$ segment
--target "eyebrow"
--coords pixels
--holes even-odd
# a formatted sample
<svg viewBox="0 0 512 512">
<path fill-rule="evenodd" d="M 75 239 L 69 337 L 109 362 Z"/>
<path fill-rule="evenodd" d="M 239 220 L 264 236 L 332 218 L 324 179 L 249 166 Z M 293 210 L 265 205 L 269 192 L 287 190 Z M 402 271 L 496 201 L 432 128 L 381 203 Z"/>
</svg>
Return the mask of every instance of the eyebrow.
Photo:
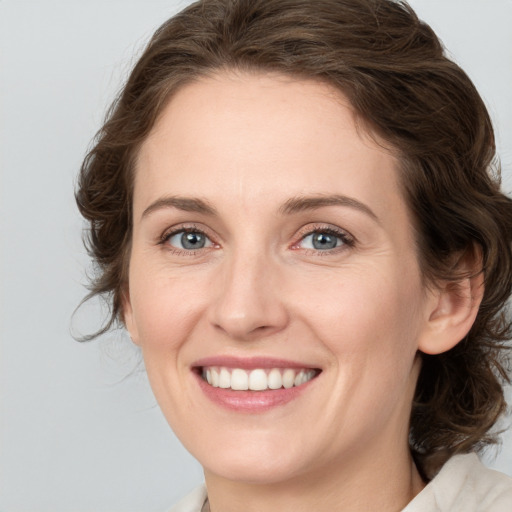
<svg viewBox="0 0 512 512">
<path fill-rule="evenodd" d="M 154 211 L 167 208 L 175 208 L 184 211 L 204 214 L 207 215 L 217 215 L 217 210 L 206 201 L 198 198 L 193 198 L 174 196 L 164 197 L 157 200 L 145 209 L 140 218 L 144 218 L 150 215 Z"/>
<path fill-rule="evenodd" d="M 325 196 L 301 196 L 292 198 L 286 201 L 279 209 L 279 214 L 288 215 L 330 206 L 340 206 L 353 208 L 362 212 L 378 222 L 380 222 L 376 214 L 365 204 L 353 198 L 341 195 L 333 195 Z M 173 208 L 189 212 L 199 213 L 212 216 L 217 216 L 217 211 L 213 206 L 203 199 L 176 196 L 171 196 L 158 199 L 145 209 L 140 218 L 145 218 L 155 211 L 167 208 Z"/>
<path fill-rule="evenodd" d="M 321 196 L 301 196 L 289 199 L 284 203 L 280 209 L 280 214 L 292 214 L 310 210 L 318 209 L 323 207 L 334 206 L 340 206 L 353 208 L 367 215 L 379 223 L 379 219 L 375 213 L 365 204 L 353 198 L 342 195 L 333 195 L 325 196 Z"/>
</svg>

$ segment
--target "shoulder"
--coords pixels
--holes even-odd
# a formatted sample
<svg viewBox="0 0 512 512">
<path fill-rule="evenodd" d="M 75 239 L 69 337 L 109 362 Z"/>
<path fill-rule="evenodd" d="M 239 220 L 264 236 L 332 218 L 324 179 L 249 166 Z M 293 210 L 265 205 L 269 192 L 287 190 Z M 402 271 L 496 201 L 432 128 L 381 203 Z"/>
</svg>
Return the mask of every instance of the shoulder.
<svg viewBox="0 0 512 512">
<path fill-rule="evenodd" d="M 206 488 L 204 484 L 203 485 L 196 487 L 192 492 L 185 496 L 182 500 L 169 510 L 169 512 L 200 512 L 203 506 L 207 496 Z"/>
<path fill-rule="evenodd" d="M 499 472 L 489 469 L 482 464 L 476 454 L 467 454 L 452 457 L 442 468 L 436 476 L 414 500 L 402 512 L 510 512 L 512 508 L 512 478 Z"/>
</svg>

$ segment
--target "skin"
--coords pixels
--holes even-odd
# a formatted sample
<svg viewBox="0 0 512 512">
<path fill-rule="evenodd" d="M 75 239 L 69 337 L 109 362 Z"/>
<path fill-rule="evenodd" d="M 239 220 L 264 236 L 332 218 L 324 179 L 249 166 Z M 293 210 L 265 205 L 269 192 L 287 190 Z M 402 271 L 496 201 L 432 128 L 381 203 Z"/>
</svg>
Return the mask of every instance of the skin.
<svg viewBox="0 0 512 512">
<path fill-rule="evenodd" d="M 150 382 L 162 411 L 178 437 L 204 467 L 211 511 L 298 511 L 367 510 L 401 510 L 424 486 L 408 450 L 408 424 L 413 394 L 420 367 L 419 349 L 434 354 L 448 349 L 464 336 L 476 314 L 470 281 L 459 287 L 456 300 L 451 287 L 425 287 L 418 263 L 411 219 L 398 182 L 398 158 L 356 128 L 354 114 L 345 97 L 325 84 L 273 75 L 222 73 L 185 86 L 172 98 L 139 153 L 134 187 L 133 234 L 128 287 L 124 304 L 124 319 L 133 341 L 141 346 Z M 205 397 L 191 368 L 198 359 L 217 355 L 243 357 L 259 356 L 291 359 L 322 371 L 299 397 L 282 406 L 255 414 L 222 408 Z M 165 234 L 185 228 L 204 232 L 209 242 L 200 250 L 183 250 L 179 234 L 166 241 Z M 323 198 L 335 195 L 351 199 L 346 202 L 285 211 L 284 205 L 303 197 Z M 327 251 L 313 248 L 310 233 L 340 230 L 337 248 Z M 169 198 L 201 199 L 209 208 L 190 212 L 190 201 L 169 204 Z"/>
</svg>

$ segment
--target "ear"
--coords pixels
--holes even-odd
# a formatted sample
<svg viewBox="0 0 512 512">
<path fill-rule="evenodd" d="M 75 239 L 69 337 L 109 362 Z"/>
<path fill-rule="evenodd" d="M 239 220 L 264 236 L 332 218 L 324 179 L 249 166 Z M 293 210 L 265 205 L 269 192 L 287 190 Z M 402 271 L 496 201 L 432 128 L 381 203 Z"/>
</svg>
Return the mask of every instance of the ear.
<svg viewBox="0 0 512 512">
<path fill-rule="evenodd" d="M 130 295 L 128 287 L 122 292 L 122 315 L 124 324 L 132 340 L 136 345 L 140 345 L 139 336 L 137 327 L 130 298 Z"/>
<path fill-rule="evenodd" d="M 425 328 L 421 334 L 417 348 L 424 353 L 433 355 L 448 351 L 460 342 L 467 334 L 475 321 L 484 293 L 484 273 L 483 275 L 481 253 L 476 249 L 466 251 L 459 259 L 454 266 L 455 273 L 461 275 L 461 279 L 437 283 L 436 288 L 432 290 L 426 314 L 427 318 Z"/>
</svg>

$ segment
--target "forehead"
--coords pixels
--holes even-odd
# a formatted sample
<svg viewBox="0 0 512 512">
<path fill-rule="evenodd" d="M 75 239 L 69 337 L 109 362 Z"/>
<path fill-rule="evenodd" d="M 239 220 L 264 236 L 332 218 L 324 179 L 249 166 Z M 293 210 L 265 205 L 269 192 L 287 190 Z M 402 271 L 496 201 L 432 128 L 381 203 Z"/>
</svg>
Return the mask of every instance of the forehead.
<svg viewBox="0 0 512 512">
<path fill-rule="evenodd" d="M 328 84 L 277 75 L 224 73 L 201 79 L 180 89 L 168 103 L 139 153 L 136 170 L 134 208 L 138 211 L 161 194 L 204 196 L 216 203 L 240 202 L 246 206 L 267 203 L 271 199 L 282 203 L 292 196 L 337 193 L 356 197 L 383 210 L 396 206 L 398 161 L 389 150 L 378 144 L 357 126 L 355 114 L 348 101 L 340 92 Z"/>
</svg>

